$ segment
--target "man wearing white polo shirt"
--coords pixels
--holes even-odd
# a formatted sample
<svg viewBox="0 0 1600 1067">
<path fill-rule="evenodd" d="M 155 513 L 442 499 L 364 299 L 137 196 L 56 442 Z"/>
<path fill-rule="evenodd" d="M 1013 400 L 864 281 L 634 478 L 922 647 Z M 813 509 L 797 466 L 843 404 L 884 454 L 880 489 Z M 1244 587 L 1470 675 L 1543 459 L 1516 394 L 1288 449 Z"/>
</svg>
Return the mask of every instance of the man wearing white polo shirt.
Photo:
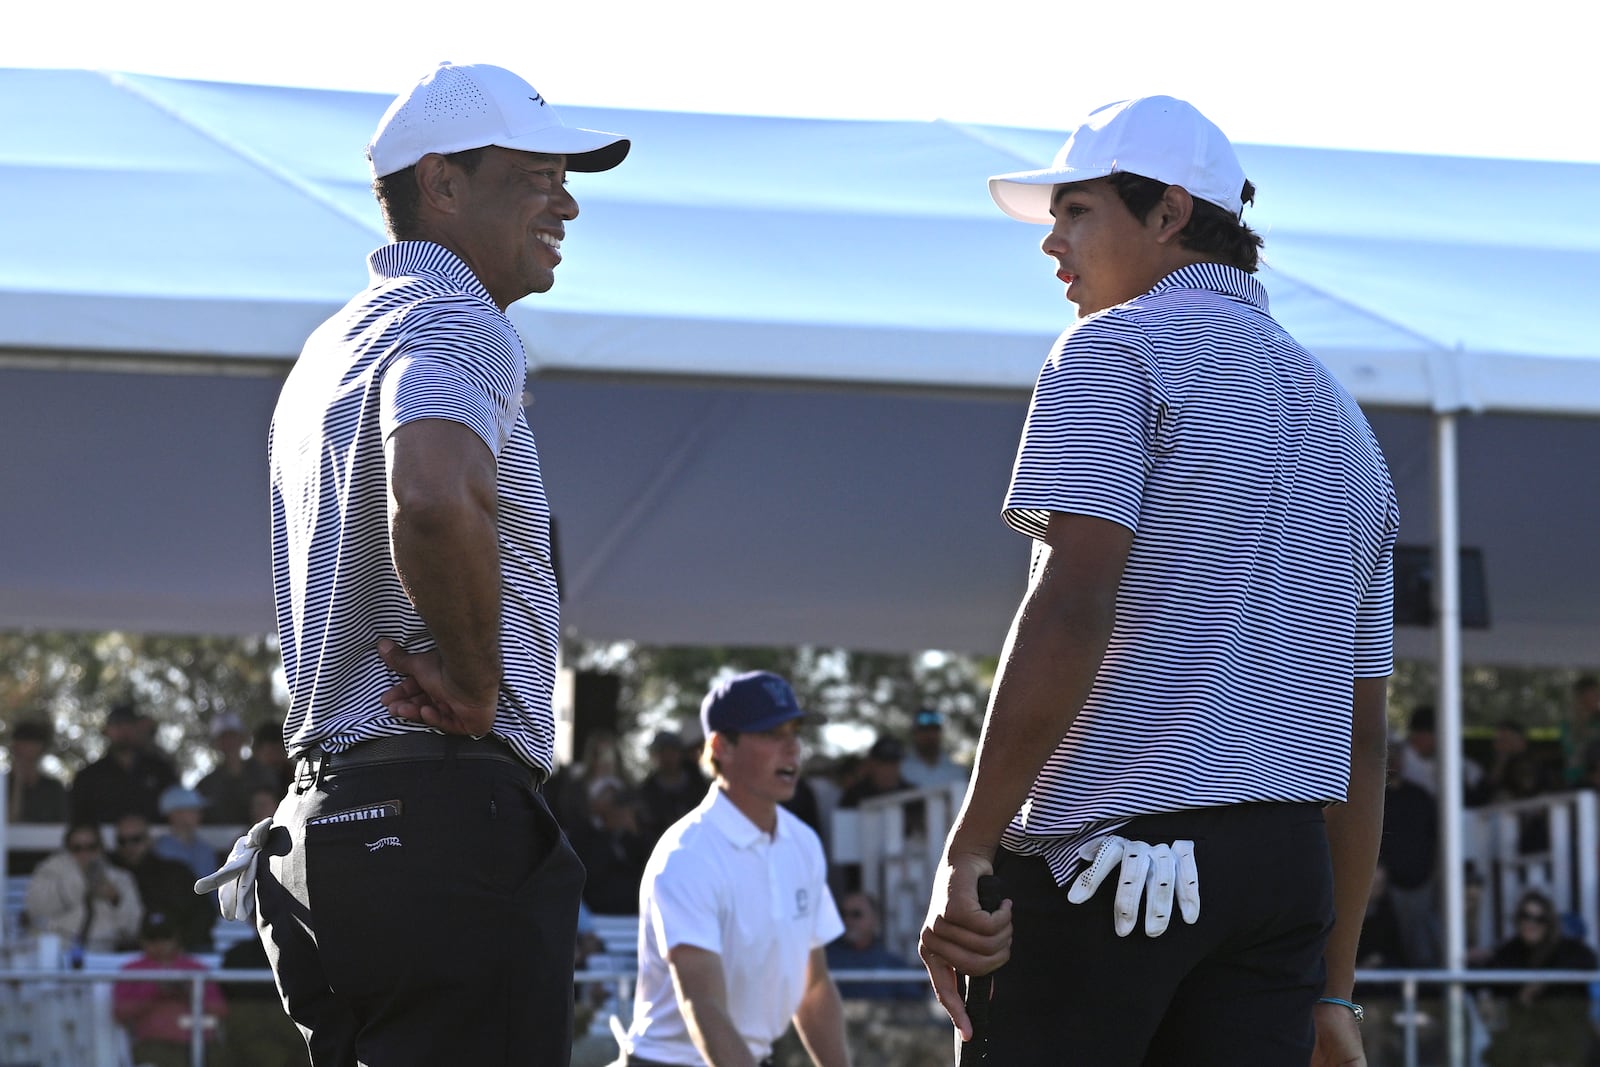
<svg viewBox="0 0 1600 1067">
<path fill-rule="evenodd" d="M 702 702 L 701 719 L 707 741 L 704 757 L 716 781 L 699 806 L 665 832 L 650 858 L 641 887 L 638 985 L 632 1024 L 620 1039 L 623 1056 L 614 1067 L 655 1067 L 708 1064 L 712 1067 L 759 1067 L 770 1062 L 772 1043 L 793 1023 L 818 1067 L 848 1067 L 840 995 L 827 969 L 825 946 L 845 929 L 826 884 L 826 864 L 817 834 L 779 805 L 793 795 L 800 768 L 799 726 L 805 717 L 787 681 L 769 672 L 748 672 L 717 684 Z"/>
</svg>

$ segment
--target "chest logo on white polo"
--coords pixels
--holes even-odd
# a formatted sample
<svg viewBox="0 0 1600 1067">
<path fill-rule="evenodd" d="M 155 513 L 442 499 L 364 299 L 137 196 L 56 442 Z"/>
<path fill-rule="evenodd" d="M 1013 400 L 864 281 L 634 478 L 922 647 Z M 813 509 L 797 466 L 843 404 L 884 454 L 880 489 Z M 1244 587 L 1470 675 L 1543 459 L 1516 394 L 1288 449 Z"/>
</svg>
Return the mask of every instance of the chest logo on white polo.
<svg viewBox="0 0 1600 1067">
<path fill-rule="evenodd" d="M 798 888 L 795 892 L 795 918 L 801 918 L 806 917 L 809 913 L 809 898 L 807 889 L 803 888 Z"/>
</svg>

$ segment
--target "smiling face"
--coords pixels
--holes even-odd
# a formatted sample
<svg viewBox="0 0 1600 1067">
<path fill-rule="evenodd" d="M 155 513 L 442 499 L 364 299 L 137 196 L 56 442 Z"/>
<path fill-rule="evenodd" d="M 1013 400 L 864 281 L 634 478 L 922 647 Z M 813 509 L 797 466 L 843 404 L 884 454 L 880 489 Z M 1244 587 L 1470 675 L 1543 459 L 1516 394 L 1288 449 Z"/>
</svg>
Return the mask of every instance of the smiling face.
<svg viewBox="0 0 1600 1067">
<path fill-rule="evenodd" d="M 554 285 L 554 271 L 562 258 L 560 248 L 567 222 L 578 216 L 578 205 L 566 187 L 566 158 L 489 146 L 473 171 L 440 156 L 427 156 L 417 167 L 424 203 L 439 209 L 425 224 L 423 235 L 451 249 L 469 266 L 501 308 L 531 293 L 548 291 Z"/>
<path fill-rule="evenodd" d="M 792 799 L 797 785 L 801 761 L 800 722 L 796 718 L 767 731 L 741 733 L 735 741 L 719 731 L 712 734 L 712 751 L 718 765 L 719 782 L 730 800 L 759 827 L 770 833 L 775 829 L 777 805 Z"/>
<path fill-rule="evenodd" d="M 1194 258 L 1180 254 L 1166 203 L 1158 203 L 1144 221 L 1135 217 L 1106 178 L 1055 186 L 1050 209 L 1055 221 L 1040 248 L 1058 263 L 1057 277 L 1066 283 L 1066 298 L 1075 304 L 1080 318 L 1141 296 L 1173 270 Z"/>
</svg>

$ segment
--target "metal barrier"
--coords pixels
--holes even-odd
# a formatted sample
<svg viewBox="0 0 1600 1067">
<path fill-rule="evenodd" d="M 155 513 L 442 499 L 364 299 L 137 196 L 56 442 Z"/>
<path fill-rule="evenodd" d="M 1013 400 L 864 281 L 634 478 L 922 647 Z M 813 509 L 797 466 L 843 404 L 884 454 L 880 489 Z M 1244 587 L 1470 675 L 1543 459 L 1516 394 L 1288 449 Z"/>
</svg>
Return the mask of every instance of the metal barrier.
<svg viewBox="0 0 1600 1067">
<path fill-rule="evenodd" d="M 1600 982 L 1600 972 L 1572 971 L 1471 970 L 1465 971 L 1363 971 L 1358 972 L 1357 1000 L 1363 985 L 1399 986 L 1401 993 L 1404 1067 L 1445 1067 L 1437 1064 L 1422 1065 L 1419 1056 L 1419 994 L 1422 986 L 1446 986 L 1451 1007 L 1447 1026 L 1465 1025 L 1465 988 L 1495 985 L 1519 985 L 1533 982 L 1589 985 Z M 83 984 L 114 985 L 117 981 L 154 980 L 181 982 L 189 984 L 191 1013 L 196 1020 L 204 1016 L 204 983 L 219 981 L 234 983 L 273 982 L 270 970 L 142 970 L 131 973 L 118 970 L 58 970 L 38 968 L 0 968 L 0 996 L 14 998 L 24 986 L 33 994 L 53 994 L 65 987 Z M 846 990 L 855 982 L 899 982 L 927 984 L 927 974 L 919 969 L 836 970 L 832 976 Z M 612 987 L 618 1005 L 628 1005 L 635 976 L 607 969 L 577 971 L 574 981 Z M 194 1027 L 191 1042 L 191 1067 L 205 1067 L 205 1035 L 203 1027 Z M 1451 1043 L 1462 1050 L 1447 1067 L 1473 1067 L 1474 1059 L 1465 1041 Z M 119 1067 L 115 1059 L 76 1064 L 72 1067 Z"/>
</svg>

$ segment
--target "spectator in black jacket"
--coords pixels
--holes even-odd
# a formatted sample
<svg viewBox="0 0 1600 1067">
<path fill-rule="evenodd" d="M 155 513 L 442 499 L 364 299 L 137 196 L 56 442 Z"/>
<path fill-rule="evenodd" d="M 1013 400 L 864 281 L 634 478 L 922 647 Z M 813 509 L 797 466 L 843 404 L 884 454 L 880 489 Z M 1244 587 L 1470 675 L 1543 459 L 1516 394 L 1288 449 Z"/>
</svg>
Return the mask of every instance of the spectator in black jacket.
<svg viewBox="0 0 1600 1067">
<path fill-rule="evenodd" d="M 640 884 L 652 845 L 639 828 L 639 811 L 637 803 L 619 779 L 603 778 L 590 785 L 585 820 L 567 828 L 569 838 L 587 873 L 582 899 L 594 913 L 604 915 L 638 914 Z"/>
<path fill-rule="evenodd" d="M 1438 920 L 1436 871 L 1438 840 L 1437 801 L 1433 793 L 1403 776 L 1399 754 L 1391 748 L 1378 864 L 1387 871 L 1389 892 L 1405 948 L 1405 959 L 1390 964 L 1416 968 L 1437 967 L 1442 961 L 1442 938 Z"/>
<path fill-rule="evenodd" d="M 111 863 L 125 871 L 134 879 L 146 914 L 163 914 L 174 930 L 183 949 L 190 952 L 208 952 L 212 945 L 211 932 L 218 915 L 210 896 L 195 895 L 193 886 L 196 876 L 186 864 L 157 855 L 154 848 L 148 820 L 138 813 L 129 813 L 116 820 L 116 846 L 110 857 Z"/>
<path fill-rule="evenodd" d="M 178 782 L 170 763 L 145 752 L 141 717 L 131 704 L 123 703 L 110 708 L 103 730 L 107 745 L 106 754 L 77 773 L 72 785 L 70 801 L 72 822 L 100 825 L 111 823 L 130 811 L 141 814 L 150 822 L 159 821 L 158 799 L 163 790 Z"/>
<path fill-rule="evenodd" d="M 1595 1042 L 1589 1019 L 1589 984 L 1531 982 L 1518 986 L 1495 985 L 1492 992 L 1505 1009 L 1505 1024 L 1495 1032 L 1483 1061 L 1492 1067 L 1585 1067 Z M 1557 970 L 1590 971 L 1597 969 L 1597 955 L 1586 944 L 1562 933 L 1559 916 L 1550 898 L 1537 890 L 1523 893 L 1514 915 L 1514 933 L 1483 963 L 1487 968 L 1501 970 Z"/>
<path fill-rule="evenodd" d="M 680 734 L 669 729 L 656 732 L 649 746 L 652 769 L 639 786 L 638 797 L 642 832 L 648 841 L 647 852 L 666 829 L 683 817 L 703 800 L 710 783 L 693 762 L 686 757 L 686 747 Z"/>
</svg>

